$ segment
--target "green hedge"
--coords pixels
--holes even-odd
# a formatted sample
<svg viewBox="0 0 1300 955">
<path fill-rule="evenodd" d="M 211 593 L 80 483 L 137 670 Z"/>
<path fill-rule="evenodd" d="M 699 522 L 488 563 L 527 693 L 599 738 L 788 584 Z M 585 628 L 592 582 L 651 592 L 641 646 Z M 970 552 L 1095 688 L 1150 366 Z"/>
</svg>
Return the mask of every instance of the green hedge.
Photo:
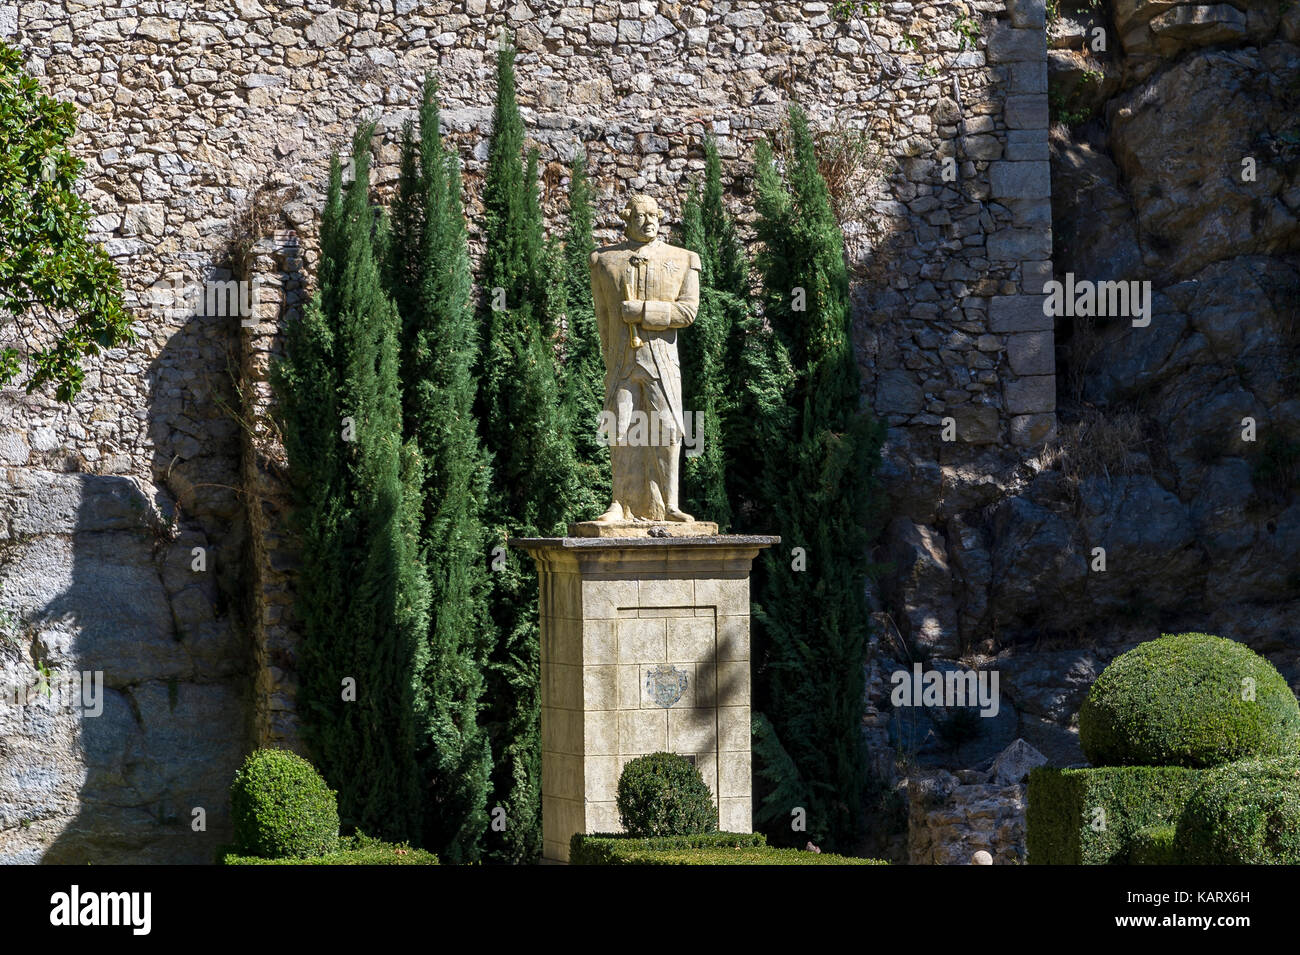
<svg viewBox="0 0 1300 955">
<path fill-rule="evenodd" d="M 1188 800 L 1177 826 L 1177 841 L 1181 861 L 1191 864 L 1300 864 L 1300 756 L 1264 760 L 1245 760 L 1205 772 Z"/>
<path fill-rule="evenodd" d="M 1175 824 L 1203 771 L 1180 767 L 1133 767 L 1076 769 L 1038 768 L 1030 772 L 1026 815 L 1028 863 L 1033 864 L 1127 864 L 1136 834 L 1147 827 Z"/>
<path fill-rule="evenodd" d="M 1079 713 L 1080 745 L 1093 766 L 1171 766 L 1210 767 L 1249 757 L 1290 756 L 1300 751 L 1300 706 L 1286 682 L 1270 662 L 1236 641 L 1199 633 L 1167 635 L 1142 644 L 1113 660 L 1094 684 Z"/>
<path fill-rule="evenodd" d="M 766 846 L 759 848 L 743 848 L 665 851 L 630 854 L 615 864 L 646 865 L 870 865 L 888 865 L 882 860 L 841 856 L 829 853 L 817 853 Z"/>
<path fill-rule="evenodd" d="M 695 835 L 639 838 L 621 834 L 574 834 L 570 844 L 570 864 L 577 865 L 886 865 L 883 861 L 779 848 L 768 846 L 763 834 L 715 832 Z"/>
<path fill-rule="evenodd" d="M 422 849 L 415 849 L 403 844 L 393 844 L 358 836 L 342 839 L 340 849 L 330 853 L 304 858 L 268 858 L 230 853 L 223 856 L 220 861 L 225 865 L 439 865 L 437 856 Z"/>
<path fill-rule="evenodd" d="M 1178 863 L 1178 854 L 1175 847 L 1176 826 L 1168 824 L 1163 824 L 1143 828 L 1134 833 L 1130 844 L 1129 863 L 1135 865 L 1169 865 Z"/>
<path fill-rule="evenodd" d="M 765 837 L 759 833 L 711 832 L 686 836 L 632 837 L 619 833 L 573 834 L 570 843 L 570 864 L 582 865 L 627 864 L 622 857 L 631 852 L 766 847 Z"/>
</svg>

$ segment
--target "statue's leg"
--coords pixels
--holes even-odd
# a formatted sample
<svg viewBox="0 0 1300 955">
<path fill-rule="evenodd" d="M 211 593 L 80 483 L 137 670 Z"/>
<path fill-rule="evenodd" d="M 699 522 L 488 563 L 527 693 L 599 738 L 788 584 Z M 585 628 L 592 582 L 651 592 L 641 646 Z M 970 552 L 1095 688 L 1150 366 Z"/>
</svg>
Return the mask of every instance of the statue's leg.
<svg viewBox="0 0 1300 955">
<path fill-rule="evenodd" d="M 655 481 L 653 451 L 652 445 L 654 440 L 651 411 L 651 396 L 654 386 L 645 369 L 638 365 L 632 380 L 636 420 L 632 436 L 629 441 L 632 466 L 629 476 L 629 494 L 627 499 L 634 517 L 643 520 L 661 520 L 662 505 L 658 502 Z"/>
<path fill-rule="evenodd" d="M 666 520 L 684 522 L 694 522 L 693 516 L 681 510 L 679 504 L 679 483 L 681 454 L 681 438 L 670 448 L 661 449 L 664 456 L 664 466 L 668 473 L 667 483 L 668 497 L 666 504 Z"/>
<path fill-rule="evenodd" d="M 648 449 L 653 457 L 653 470 L 656 476 L 657 520 L 684 522 L 693 521 L 693 517 L 679 509 L 680 458 L 683 435 L 677 424 L 677 419 L 668 394 L 661 382 L 655 381 L 648 388 L 648 397 L 652 404 L 652 417 L 656 424 L 654 446 Z"/>
<path fill-rule="evenodd" d="M 631 519 L 631 515 L 626 506 L 633 492 L 633 477 L 636 472 L 636 448 L 628 446 L 628 430 L 634 403 L 632 388 L 636 386 L 625 380 L 614 390 L 613 398 L 615 424 L 610 443 L 612 490 L 612 501 L 609 508 L 595 520 L 599 523 L 612 523 Z"/>
</svg>

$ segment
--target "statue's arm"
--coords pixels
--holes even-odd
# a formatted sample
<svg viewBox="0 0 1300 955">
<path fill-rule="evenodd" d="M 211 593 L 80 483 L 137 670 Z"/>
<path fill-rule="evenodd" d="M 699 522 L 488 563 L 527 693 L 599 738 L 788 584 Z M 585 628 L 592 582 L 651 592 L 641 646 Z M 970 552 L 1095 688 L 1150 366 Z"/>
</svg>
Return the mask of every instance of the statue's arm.
<svg viewBox="0 0 1300 955">
<path fill-rule="evenodd" d="M 608 319 L 600 273 L 599 259 L 601 253 L 594 251 L 589 256 L 589 266 L 592 297 L 597 327 L 603 354 L 609 349 L 607 326 Z"/>
<path fill-rule="evenodd" d="M 675 302 L 645 302 L 643 324 L 649 329 L 682 328 L 690 326 L 695 320 L 699 306 L 699 277 L 701 265 L 697 253 L 691 252 L 689 256 L 690 264 L 680 292 Z"/>
</svg>

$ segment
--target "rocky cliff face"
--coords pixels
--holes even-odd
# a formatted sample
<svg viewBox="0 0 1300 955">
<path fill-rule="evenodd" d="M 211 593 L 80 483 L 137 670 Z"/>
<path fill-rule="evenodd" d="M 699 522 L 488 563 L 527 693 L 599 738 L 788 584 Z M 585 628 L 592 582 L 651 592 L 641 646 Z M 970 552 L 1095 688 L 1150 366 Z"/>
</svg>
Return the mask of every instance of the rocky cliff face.
<svg viewBox="0 0 1300 955">
<path fill-rule="evenodd" d="M 1068 6 L 1048 30 L 1054 120 L 1051 141 L 1054 276 L 1059 280 L 1150 282 L 1151 323 L 1141 328 L 1127 316 L 1056 318 L 1059 438 L 1035 457 L 947 465 L 904 439 L 890 447 L 890 491 L 897 510 L 881 554 L 899 567 L 882 589 L 883 660 L 876 667 L 876 738 L 920 765 L 982 768 L 1012 733 L 1030 741 L 1058 765 L 1081 761 L 1074 720 L 1090 683 L 1116 653 L 1162 632 L 1197 629 L 1241 640 L 1269 659 L 1300 690 L 1300 573 L 1300 185 L 1300 5 L 1254 0 L 1215 4 L 1113 0 Z M 935 718 L 890 711 L 887 675 L 918 658 L 997 670 L 1012 719 L 974 720 L 964 735 Z M 955 813 L 950 798 L 928 824 L 913 822 L 914 841 L 942 842 L 933 829 Z M 1106 51 L 1092 49 L 1097 29 L 1105 30 Z M 1105 548 L 1105 571 L 1096 564 L 1096 548 Z"/>
</svg>

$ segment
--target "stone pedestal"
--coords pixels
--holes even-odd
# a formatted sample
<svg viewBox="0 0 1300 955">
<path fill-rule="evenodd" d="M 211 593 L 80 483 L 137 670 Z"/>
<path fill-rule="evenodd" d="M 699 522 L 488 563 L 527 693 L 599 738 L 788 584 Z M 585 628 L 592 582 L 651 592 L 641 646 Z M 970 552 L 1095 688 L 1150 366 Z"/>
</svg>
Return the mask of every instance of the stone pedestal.
<svg viewBox="0 0 1300 955">
<path fill-rule="evenodd" d="M 515 539 L 511 543 L 526 550 L 537 563 L 540 590 L 543 856 L 567 862 L 570 837 L 577 832 L 615 832 L 621 830 L 615 800 L 618 777 L 629 759 L 661 750 L 691 757 L 715 796 L 722 830 L 748 832 L 751 828 L 749 574 L 754 556 L 780 538 L 764 536 L 614 538 L 584 537 Z"/>
</svg>

